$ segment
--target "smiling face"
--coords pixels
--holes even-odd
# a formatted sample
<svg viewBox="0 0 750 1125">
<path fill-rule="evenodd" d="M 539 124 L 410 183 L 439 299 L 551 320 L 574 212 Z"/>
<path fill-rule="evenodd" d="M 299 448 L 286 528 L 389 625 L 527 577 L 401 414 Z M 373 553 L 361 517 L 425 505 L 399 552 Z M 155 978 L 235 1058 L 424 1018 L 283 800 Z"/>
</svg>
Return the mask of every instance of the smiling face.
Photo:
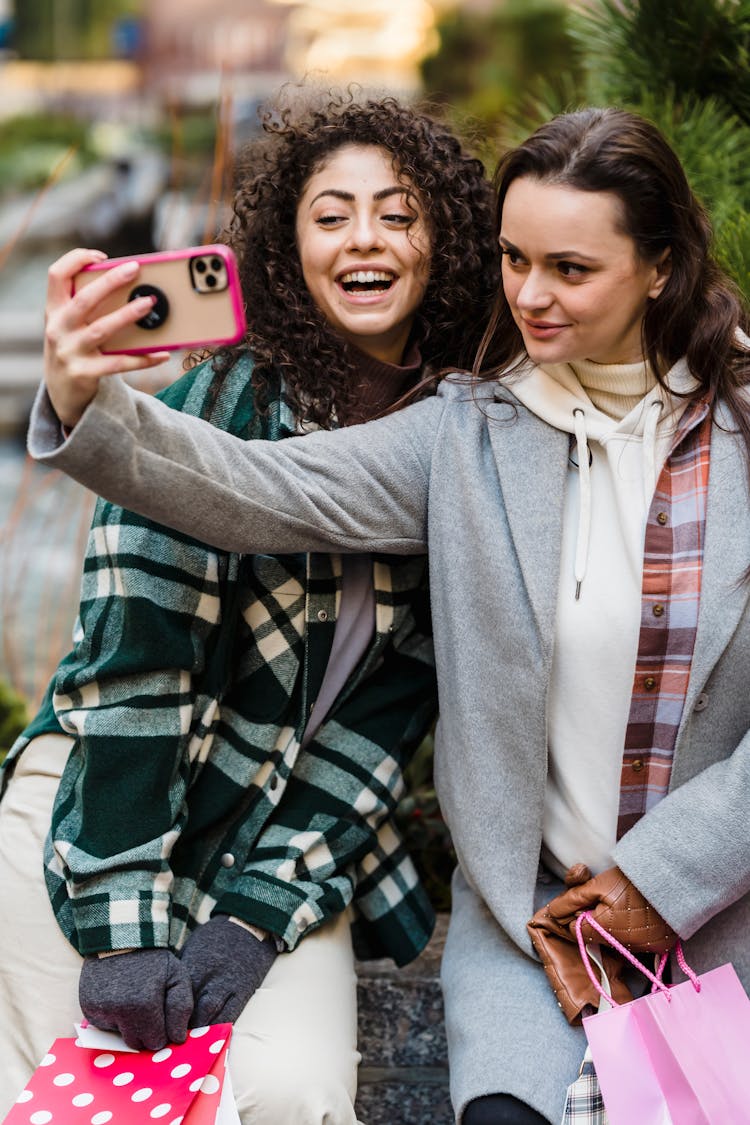
<svg viewBox="0 0 750 1125">
<path fill-rule="evenodd" d="M 418 194 L 410 182 L 399 183 L 392 166 L 392 154 L 377 146 L 348 145 L 338 149 L 309 179 L 297 207 L 296 240 L 305 283 L 314 301 L 332 327 L 349 342 L 367 354 L 387 362 L 400 363 L 414 316 L 422 301 L 429 280 L 430 241 Z"/>
<path fill-rule="evenodd" d="M 621 204 L 615 193 L 580 190 L 523 176 L 512 182 L 504 199 L 500 240 L 503 253 L 502 272 L 504 293 L 531 360 L 537 363 L 569 362 L 581 358 L 604 364 L 635 362 L 642 357 L 641 328 L 648 301 L 657 297 L 669 277 L 669 255 L 656 264 L 649 264 L 639 258 L 634 240 L 622 231 Z"/>
</svg>

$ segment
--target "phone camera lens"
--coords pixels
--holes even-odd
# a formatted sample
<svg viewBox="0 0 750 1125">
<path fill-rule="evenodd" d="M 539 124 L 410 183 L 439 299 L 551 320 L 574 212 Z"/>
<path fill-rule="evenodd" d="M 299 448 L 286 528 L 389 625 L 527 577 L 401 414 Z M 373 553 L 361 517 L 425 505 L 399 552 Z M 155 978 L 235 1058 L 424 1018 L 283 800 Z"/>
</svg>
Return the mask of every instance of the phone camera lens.
<svg viewBox="0 0 750 1125">
<path fill-rule="evenodd" d="M 226 265 L 224 259 L 217 254 L 209 254 L 196 257 L 190 260 L 191 279 L 194 290 L 199 293 L 217 293 L 228 289 L 228 277 Z"/>
</svg>

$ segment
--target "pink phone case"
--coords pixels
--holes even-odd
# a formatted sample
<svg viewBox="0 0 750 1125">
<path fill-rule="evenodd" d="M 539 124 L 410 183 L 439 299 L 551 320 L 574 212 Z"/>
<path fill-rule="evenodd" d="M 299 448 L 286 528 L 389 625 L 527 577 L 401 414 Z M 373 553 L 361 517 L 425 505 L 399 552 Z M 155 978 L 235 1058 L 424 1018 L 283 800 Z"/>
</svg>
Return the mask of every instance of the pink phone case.
<svg viewBox="0 0 750 1125">
<path fill-rule="evenodd" d="M 235 256 L 229 247 L 216 244 L 178 250 L 110 259 L 86 267 L 73 278 L 73 294 L 96 278 L 101 272 L 126 261 L 137 260 L 141 263 L 140 273 L 129 292 L 118 291 L 97 305 L 94 315 L 98 317 L 115 310 L 138 296 L 154 295 L 157 299 L 153 308 L 145 317 L 112 336 L 102 350 L 108 354 L 137 354 L 165 350 L 189 349 L 209 345 L 233 344 L 242 339 L 246 328 L 243 304 Z"/>
</svg>

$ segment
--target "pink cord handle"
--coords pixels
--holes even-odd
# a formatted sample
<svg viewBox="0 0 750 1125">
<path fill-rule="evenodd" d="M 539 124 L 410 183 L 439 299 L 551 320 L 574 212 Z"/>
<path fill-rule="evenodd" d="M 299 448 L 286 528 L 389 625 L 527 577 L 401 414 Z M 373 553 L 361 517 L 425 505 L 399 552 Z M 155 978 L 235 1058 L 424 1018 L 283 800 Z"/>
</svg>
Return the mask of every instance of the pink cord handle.
<svg viewBox="0 0 750 1125">
<path fill-rule="evenodd" d="M 662 953 L 656 975 L 647 969 L 627 948 L 602 927 L 589 911 L 584 911 L 577 917 L 575 927 L 579 949 L 588 975 L 599 994 L 607 1000 L 613 1007 L 620 1006 L 604 989 L 592 968 L 589 954 L 582 935 L 582 927 L 584 920 L 597 932 L 609 946 L 619 953 L 652 982 L 652 992 L 659 991 L 663 992 L 667 999 L 671 999 L 669 988 L 661 978 L 668 959 L 668 953 Z M 675 948 L 676 958 L 681 969 L 690 980 L 697 993 L 701 987 L 698 977 L 686 963 L 681 943 L 678 938 Z"/>
</svg>

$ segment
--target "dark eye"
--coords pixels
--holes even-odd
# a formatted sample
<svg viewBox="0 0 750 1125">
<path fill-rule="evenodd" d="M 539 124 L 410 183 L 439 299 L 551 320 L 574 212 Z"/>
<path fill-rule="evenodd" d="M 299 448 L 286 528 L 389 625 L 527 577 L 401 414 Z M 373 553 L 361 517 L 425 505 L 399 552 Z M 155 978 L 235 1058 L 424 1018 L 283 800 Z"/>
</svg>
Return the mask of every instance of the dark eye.
<svg viewBox="0 0 750 1125">
<path fill-rule="evenodd" d="M 383 221 L 399 226 L 403 227 L 411 225 L 416 220 L 414 215 L 400 213 L 402 214 L 388 214 L 383 216 Z"/>
<path fill-rule="evenodd" d="M 522 264 L 523 260 L 522 255 L 517 251 L 513 249 L 502 249 L 502 255 L 512 267 Z"/>
<path fill-rule="evenodd" d="M 332 227 L 346 220 L 344 216 L 334 215 L 326 215 L 319 217 L 315 220 L 316 224 L 325 227 Z"/>
<path fill-rule="evenodd" d="M 562 261 L 558 263 L 558 270 L 564 277 L 573 278 L 582 276 L 589 272 L 588 267 L 572 262 Z"/>
</svg>

